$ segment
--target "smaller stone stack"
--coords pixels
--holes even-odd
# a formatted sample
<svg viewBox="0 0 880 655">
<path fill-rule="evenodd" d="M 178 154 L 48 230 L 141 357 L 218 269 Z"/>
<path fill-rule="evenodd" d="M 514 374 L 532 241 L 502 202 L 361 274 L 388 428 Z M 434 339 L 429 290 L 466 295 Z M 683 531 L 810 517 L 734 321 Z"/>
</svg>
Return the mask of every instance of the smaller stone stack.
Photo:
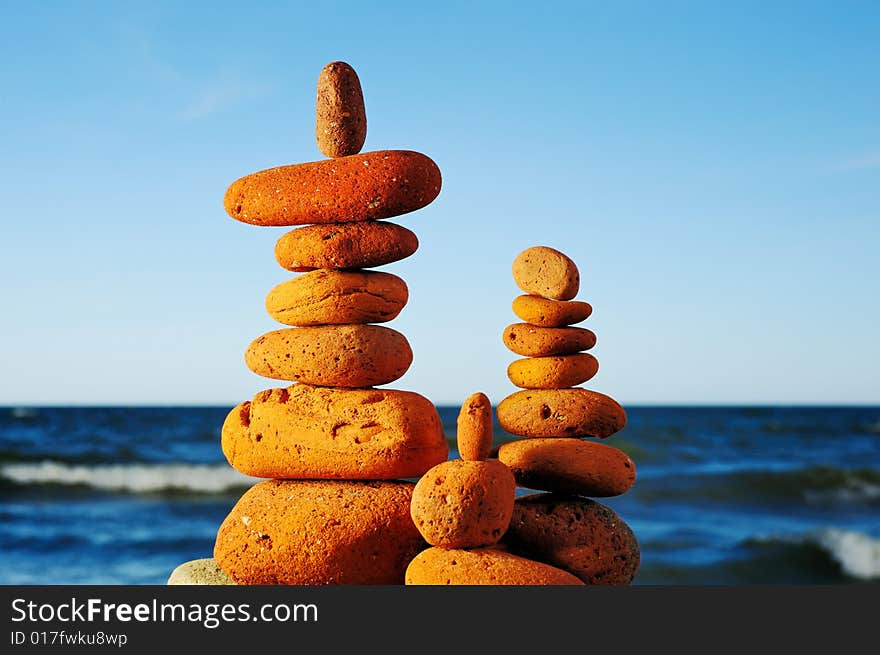
<svg viewBox="0 0 880 655">
<path fill-rule="evenodd" d="M 513 280 L 527 294 L 514 299 L 513 312 L 524 321 L 505 328 L 503 341 L 511 351 L 526 358 L 511 362 L 507 374 L 512 383 L 524 389 L 503 399 L 497 407 L 498 422 L 508 432 L 525 438 L 501 445 L 497 458 L 511 469 L 518 486 L 551 493 L 520 497 L 516 501 L 511 523 L 504 540 L 510 550 L 571 572 L 586 584 L 630 584 L 641 560 L 637 540 L 628 526 L 609 508 L 589 498 L 617 496 L 629 490 L 635 480 L 635 465 L 623 451 L 585 438 L 605 439 L 625 427 L 626 412 L 615 400 L 601 393 L 578 387 L 598 373 L 598 360 L 584 351 L 594 347 L 597 338 L 591 330 L 571 326 L 588 318 L 593 310 L 588 303 L 574 300 L 580 285 L 580 274 L 574 262 L 564 254 L 546 246 L 528 248 L 513 260 Z"/>
<path fill-rule="evenodd" d="M 421 535 L 432 547 L 418 554 L 407 567 L 406 585 L 583 585 L 577 577 L 558 568 L 507 552 L 498 544 L 509 526 L 514 509 L 515 481 L 510 469 L 496 459 L 489 459 L 492 445 L 492 409 L 489 399 L 483 393 L 475 393 L 466 400 L 458 417 L 457 430 L 458 447 L 461 459 L 444 462 L 431 468 L 417 483 L 412 495 L 411 512 L 412 518 Z"/>
</svg>

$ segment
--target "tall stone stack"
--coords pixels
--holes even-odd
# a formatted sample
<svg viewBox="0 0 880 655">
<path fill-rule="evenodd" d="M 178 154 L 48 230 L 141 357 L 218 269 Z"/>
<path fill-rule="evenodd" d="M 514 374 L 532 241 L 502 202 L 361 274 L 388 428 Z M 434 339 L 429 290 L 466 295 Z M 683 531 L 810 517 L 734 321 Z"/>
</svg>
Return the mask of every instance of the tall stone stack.
<svg viewBox="0 0 880 655">
<path fill-rule="evenodd" d="M 422 208 L 436 198 L 442 185 L 440 171 L 431 159 L 414 151 L 390 150 L 360 153 L 367 132 L 361 85 L 353 68 L 339 61 L 323 68 L 318 81 L 316 134 L 319 148 L 329 159 L 274 168 L 247 175 L 230 185 L 225 197 L 225 209 L 235 219 L 258 226 L 300 226 L 279 238 L 274 252 L 281 267 L 302 274 L 271 289 L 265 303 L 270 316 L 287 327 L 260 336 L 248 347 L 244 360 L 254 373 L 295 384 L 266 390 L 231 410 L 222 428 L 222 449 L 230 464 L 244 474 L 268 479 L 246 491 L 219 528 L 214 551 L 215 564 L 237 584 L 402 584 L 407 563 L 426 546 L 409 516 L 413 484 L 400 479 L 418 477 L 449 455 L 437 408 L 427 399 L 415 392 L 374 388 L 395 381 L 406 372 L 414 356 L 404 334 L 376 324 L 394 320 L 409 299 L 406 283 L 395 275 L 368 269 L 408 257 L 419 247 L 415 234 L 403 227 L 382 220 Z"/>
<path fill-rule="evenodd" d="M 507 373 L 512 383 L 523 389 L 504 398 L 496 409 L 499 424 L 509 433 L 525 438 L 506 443 L 498 449 L 498 459 L 510 468 L 519 487 L 548 492 L 517 498 L 504 542 L 512 551 L 558 567 L 577 576 L 586 584 L 630 584 L 639 566 L 640 552 L 634 533 L 611 509 L 591 499 L 625 494 L 635 481 L 635 465 L 623 451 L 587 438 L 604 439 L 624 428 L 626 412 L 615 400 L 599 392 L 577 387 L 597 374 L 599 361 L 585 351 L 595 346 L 597 336 L 590 330 L 571 326 L 588 318 L 593 310 L 588 303 L 574 300 L 580 285 L 580 274 L 574 262 L 564 254 L 546 246 L 527 248 L 513 262 L 513 279 L 526 294 L 514 299 L 513 311 L 523 322 L 506 327 L 502 341 L 513 352 L 524 357 L 511 363 Z"/>
</svg>

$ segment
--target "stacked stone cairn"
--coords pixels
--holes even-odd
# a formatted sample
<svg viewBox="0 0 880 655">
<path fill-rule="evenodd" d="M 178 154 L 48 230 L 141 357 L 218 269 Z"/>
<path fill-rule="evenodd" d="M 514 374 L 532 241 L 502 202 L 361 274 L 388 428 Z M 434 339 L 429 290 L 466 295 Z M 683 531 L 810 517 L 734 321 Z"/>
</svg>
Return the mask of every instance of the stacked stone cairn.
<svg viewBox="0 0 880 655">
<path fill-rule="evenodd" d="M 418 240 L 409 229 L 381 220 L 417 210 L 434 201 L 441 188 L 441 172 L 431 159 L 414 151 L 390 150 L 360 153 L 367 132 L 361 84 L 353 68 L 341 61 L 324 67 L 318 79 L 316 137 L 325 160 L 274 168 L 247 175 L 230 185 L 223 203 L 234 219 L 258 226 L 300 226 L 279 238 L 274 253 L 281 267 L 302 274 L 271 289 L 265 303 L 271 317 L 289 327 L 264 334 L 250 344 L 244 359 L 253 373 L 295 384 L 263 391 L 232 409 L 222 427 L 222 449 L 231 466 L 246 475 L 270 479 L 257 483 L 242 496 L 218 530 L 213 560 L 184 564 L 200 575 L 175 570 L 177 583 L 216 582 L 223 573 L 235 584 L 402 584 L 408 564 L 426 545 L 409 515 L 414 479 L 448 458 L 448 447 L 437 410 L 429 400 L 414 392 L 375 388 L 401 378 L 411 365 L 413 353 L 403 334 L 378 324 L 395 319 L 408 300 L 407 284 L 396 275 L 367 269 L 403 259 L 417 250 Z"/>
<path fill-rule="evenodd" d="M 413 520 L 423 537 L 432 547 L 420 553 L 409 565 L 406 572 L 406 585 L 583 585 L 577 577 L 559 568 L 510 553 L 499 542 L 509 527 L 514 510 L 516 483 L 510 469 L 497 459 L 490 459 L 493 435 L 491 403 L 483 393 L 476 393 L 466 400 L 458 417 L 457 438 L 461 459 L 444 462 L 430 469 L 418 482 L 413 493 L 411 511 Z"/>
<path fill-rule="evenodd" d="M 594 347 L 597 338 L 591 330 L 571 326 L 588 318 L 593 308 L 586 302 L 573 300 L 579 291 L 580 274 L 571 258 L 549 247 L 537 246 L 522 251 L 513 262 L 513 277 L 518 287 L 527 293 L 514 299 L 513 311 L 523 322 L 506 327 L 502 340 L 511 351 L 524 357 L 511 363 L 507 371 L 510 382 L 523 389 L 504 398 L 497 407 L 498 424 L 509 433 L 523 438 L 500 445 L 497 459 L 511 469 L 518 487 L 548 492 L 517 497 L 504 542 L 511 551 L 559 567 L 588 584 L 630 584 L 638 568 L 641 554 L 634 533 L 614 511 L 591 498 L 617 496 L 628 491 L 636 479 L 635 464 L 623 451 L 587 438 L 604 439 L 620 431 L 626 423 L 626 412 L 613 398 L 578 386 L 593 377 L 598 371 L 597 359 L 584 351 Z"/>
</svg>

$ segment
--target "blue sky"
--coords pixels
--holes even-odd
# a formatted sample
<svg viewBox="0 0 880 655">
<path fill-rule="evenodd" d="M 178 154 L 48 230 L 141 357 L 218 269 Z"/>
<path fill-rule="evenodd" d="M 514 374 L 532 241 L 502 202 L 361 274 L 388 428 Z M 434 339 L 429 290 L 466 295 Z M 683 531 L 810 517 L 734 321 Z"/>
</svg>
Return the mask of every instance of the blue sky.
<svg viewBox="0 0 880 655">
<path fill-rule="evenodd" d="M 624 403 L 880 403 L 878 327 L 880 316 L 880 6 L 875 3 L 633 3 L 226 3 L 0 3 L 0 8 L 0 185 L 3 232 L 0 263 L 6 309 L 1 326 L 0 404 L 131 403 L 232 404 L 274 384 L 247 371 L 242 352 L 253 338 L 276 327 L 262 307 L 268 289 L 290 276 L 273 261 L 273 243 L 285 230 L 241 225 L 223 213 L 222 194 L 234 179 L 259 169 L 322 158 L 314 142 L 314 90 L 318 72 L 329 60 L 346 60 L 359 72 L 365 95 L 369 129 L 365 149 L 405 148 L 431 155 L 444 173 L 443 189 L 435 204 L 397 220 L 417 233 L 422 246 L 413 257 L 383 268 L 408 280 L 411 302 L 391 326 L 407 334 L 416 356 L 409 373 L 392 386 L 419 391 L 438 403 L 456 403 L 480 389 L 496 402 L 516 389 L 505 378 L 512 355 L 500 341 L 517 290 L 510 274 L 510 262 L 525 247 L 541 244 L 559 248 L 578 262 L 583 280 L 578 298 L 592 302 L 600 372 L 587 386 L 611 394 Z"/>
</svg>

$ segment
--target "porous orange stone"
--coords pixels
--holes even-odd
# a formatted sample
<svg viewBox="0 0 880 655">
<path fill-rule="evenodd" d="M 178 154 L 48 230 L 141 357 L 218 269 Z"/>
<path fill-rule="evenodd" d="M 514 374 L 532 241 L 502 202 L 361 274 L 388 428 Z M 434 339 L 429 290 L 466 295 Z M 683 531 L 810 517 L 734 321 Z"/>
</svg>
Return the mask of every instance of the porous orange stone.
<svg viewBox="0 0 880 655">
<path fill-rule="evenodd" d="M 214 557 L 218 566 L 239 585 L 311 585 L 344 584 L 382 585 L 402 584 L 409 561 L 425 546 L 409 515 L 409 505 L 413 484 L 404 482 L 301 481 L 271 480 L 256 484 L 240 498 L 220 527 L 215 542 Z"/>
<path fill-rule="evenodd" d="M 467 550 L 432 547 L 418 554 L 406 568 L 405 581 L 407 585 L 584 585 L 582 581 L 575 576 L 558 568 L 497 549 L 483 548 Z"/>
<path fill-rule="evenodd" d="M 564 301 L 574 298 L 578 291 L 580 279 L 577 267 L 571 259 L 559 251 L 545 246 L 535 246 L 522 251 L 515 259 L 512 266 L 514 281 L 526 293 Z"/>
<path fill-rule="evenodd" d="M 266 308 L 270 316 L 283 324 L 297 326 L 310 326 L 332 324 L 360 324 L 385 322 L 394 319 L 404 307 L 408 299 L 408 287 L 402 279 L 392 274 L 375 271 L 346 271 L 321 269 L 306 273 L 278 285 L 271 290 L 266 299 Z"/>
<path fill-rule="evenodd" d="M 555 494 L 536 494 L 517 499 L 511 524 L 504 541 L 515 552 L 550 564 L 570 572 L 588 585 L 627 585 L 633 580 L 640 563 L 640 549 L 635 536 L 627 524 L 610 508 L 589 499 Z"/>
<path fill-rule="evenodd" d="M 417 483 L 413 493 L 411 511 L 412 518 L 425 540 L 431 545 L 449 548 L 465 548 L 485 546 L 496 544 L 507 529 L 513 506 L 515 491 L 515 481 L 509 469 L 497 460 L 479 461 L 454 460 L 441 463 L 426 472 Z"/>
<path fill-rule="evenodd" d="M 525 357 L 540 357 L 572 354 L 592 348 L 596 342 L 596 335 L 588 329 L 573 327 L 549 328 L 539 327 L 525 323 L 519 323 L 508 326 L 503 333 L 503 341 L 507 348 L 515 353 Z"/>
<path fill-rule="evenodd" d="M 512 383 L 519 387 L 527 389 L 557 389 L 573 387 L 590 379 L 597 373 L 599 366 L 598 360 L 593 355 L 581 353 L 572 355 L 527 358 L 514 361 L 509 366 L 507 370 L 508 377 Z"/>
<path fill-rule="evenodd" d="M 245 355 L 246 364 L 254 373 L 270 378 L 323 386 L 342 387 L 366 387 L 389 383 L 403 376 L 412 362 L 413 353 L 404 335 L 387 327 L 372 325 L 330 325 L 324 326 L 290 328 L 273 331 L 260 336 L 250 344 Z"/>
<path fill-rule="evenodd" d="M 563 327 L 581 322 L 590 316 L 592 312 L 591 304 L 581 301 L 557 301 L 534 295 L 521 295 L 514 299 L 512 306 L 513 312 L 524 322 L 541 327 Z"/>
<path fill-rule="evenodd" d="M 360 81 L 354 69 L 345 62 L 338 61 L 327 64 L 320 72 L 317 85 L 316 116 L 316 138 L 319 149 L 326 156 L 336 158 L 355 154 L 361 151 L 366 137 L 367 127 L 365 107 Z"/>
<path fill-rule="evenodd" d="M 531 438 L 504 443 L 499 450 L 498 459 L 512 471 L 518 486 L 538 490 L 596 497 L 609 497 L 626 493 L 634 483 L 636 475 L 635 464 L 622 450 L 599 443 L 571 438 Z"/>
<path fill-rule="evenodd" d="M 283 268 L 297 272 L 309 271 L 318 268 L 338 269 L 369 268 L 395 262 L 411 255 L 418 249 L 418 240 L 415 234 L 406 228 L 389 222 L 363 222 L 314 225 L 297 228 L 283 235 L 276 243 L 274 252 L 276 260 Z"/>
<path fill-rule="evenodd" d="M 436 198 L 441 189 L 441 175 L 438 167 L 429 157 L 413 151 L 383 150 L 321 161 L 276 167 L 248 175 L 234 182 L 226 192 L 224 203 L 227 213 L 238 221 L 261 226 L 287 226 L 317 223 L 337 223 L 387 218 L 404 214 L 424 207 Z"/>
<path fill-rule="evenodd" d="M 595 391 L 579 388 L 551 390 L 524 390 L 512 394 L 501 401 L 495 411 L 501 427 L 509 433 L 527 437 L 590 437 L 605 438 L 621 430 L 626 425 L 626 413 L 619 403 L 608 396 Z"/>
<path fill-rule="evenodd" d="M 336 389 L 297 384 L 286 388 L 269 389 L 256 394 L 253 400 L 239 404 L 228 414 L 222 429 L 222 450 L 231 466 L 242 473 L 257 477 L 303 479 L 390 479 L 418 477 L 448 457 L 448 446 L 436 408 L 428 399 L 414 392 L 382 389 Z"/>
<path fill-rule="evenodd" d="M 493 436 L 493 413 L 491 403 L 488 397 L 482 393 L 475 393 L 468 397 L 463 404 L 457 419 L 457 447 L 462 460 L 479 461 L 488 458 L 492 446 Z"/>
</svg>

